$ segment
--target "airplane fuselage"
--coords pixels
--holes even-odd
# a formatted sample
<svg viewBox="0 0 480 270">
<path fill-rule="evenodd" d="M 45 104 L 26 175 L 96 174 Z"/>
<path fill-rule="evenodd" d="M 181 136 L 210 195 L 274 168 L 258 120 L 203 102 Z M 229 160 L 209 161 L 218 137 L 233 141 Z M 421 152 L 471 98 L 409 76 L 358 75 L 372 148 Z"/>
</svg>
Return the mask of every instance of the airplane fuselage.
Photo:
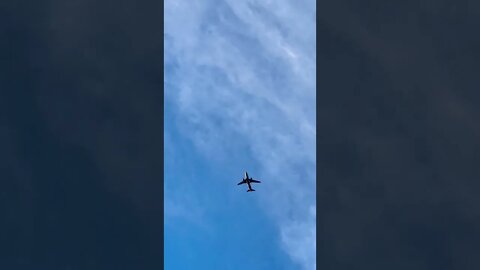
<svg viewBox="0 0 480 270">
<path fill-rule="evenodd" d="M 244 180 L 245 180 L 248 186 L 249 190 L 252 190 L 251 184 L 250 180 L 252 179 L 250 178 L 249 177 L 247 172 L 245 172 Z"/>
</svg>

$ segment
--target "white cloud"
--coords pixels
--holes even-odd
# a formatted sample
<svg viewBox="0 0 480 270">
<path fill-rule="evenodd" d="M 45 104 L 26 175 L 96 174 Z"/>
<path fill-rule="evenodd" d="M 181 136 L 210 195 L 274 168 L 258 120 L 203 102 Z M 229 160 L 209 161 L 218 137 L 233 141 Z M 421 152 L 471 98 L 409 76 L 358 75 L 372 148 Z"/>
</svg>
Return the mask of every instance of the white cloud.
<svg viewBox="0 0 480 270">
<path fill-rule="evenodd" d="M 306 221 L 298 222 L 294 220 L 290 221 L 282 226 L 281 236 L 282 240 L 286 247 L 290 252 L 291 256 L 296 260 L 302 263 L 305 267 L 305 269 L 316 269 L 315 255 L 316 246 L 315 237 L 316 239 L 315 222 L 315 207 L 311 205 L 310 210 L 310 218 Z"/>
<path fill-rule="evenodd" d="M 315 212 L 310 210 L 315 208 L 315 19 L 315 2 L 287 0 L 279 1 L 206 1 L 166 0 L 165 5 L 165 84 L 166 98 L 173 101 L 182 119 L 182 123 L 190 130 L 195 127 L 196 132 L 188 135 L 199 149 L 209 156 L 228 155 L 225 149 L 241 140 L 246 140 L 253 154 L 263 171 L 262 176 L 275 181 L 275 188 L 263 203 L 273 219 L 277 221 L 285 249 L 293 260 L 303 265 L 304 269 L 312 269 L 315 265 Z"/>
</svg>

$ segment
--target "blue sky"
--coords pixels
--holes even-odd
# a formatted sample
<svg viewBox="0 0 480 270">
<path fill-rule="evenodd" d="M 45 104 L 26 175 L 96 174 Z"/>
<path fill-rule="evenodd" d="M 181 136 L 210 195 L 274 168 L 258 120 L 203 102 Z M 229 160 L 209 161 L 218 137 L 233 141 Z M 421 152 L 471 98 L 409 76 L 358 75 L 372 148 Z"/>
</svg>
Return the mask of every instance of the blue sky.
<svg viewBox="0 0 480 270">
<path fill-rule="evenodd" d="M 215 1 L 211 0 L 189 1 L 165 0 L 165 254 L 165 268 L 170 269 L 315 269 L 315 264 L 315 8 L 315 1 Z M 247 193 L 245 187 L 237 185 L 246 169 L 252 177 L 262 180 L 253 193 Z"/>
</svg>

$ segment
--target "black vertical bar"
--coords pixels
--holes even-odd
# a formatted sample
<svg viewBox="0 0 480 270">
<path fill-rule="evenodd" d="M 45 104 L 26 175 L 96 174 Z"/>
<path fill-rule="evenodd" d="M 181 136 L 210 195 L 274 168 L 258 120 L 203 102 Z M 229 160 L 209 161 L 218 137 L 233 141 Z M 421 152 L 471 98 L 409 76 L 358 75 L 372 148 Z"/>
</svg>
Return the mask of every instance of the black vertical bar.
<svg viewBox="0 0 480 270">
<path fill-rule="evenodd" d="M 319 1 L 317 31 L 317 68 L 318 80 L 317 105 L 318 219 L 317 244 L 319 269 L 480 269 L 480 203 L 478 195 L 480 191 L 480 131 L 479 127 L 480 109 L 479 75 L 480 67 L 480 38 L 475 33 L 480 25 L 479 4 L 472 1 L 409 1 L 393 2 L 371 1 Z"/>
<path fill-rule="evenodd" d="M 15 1 L 1 1 L 0 10 L 0 269 L 163 269 L 163 56 L 163 1 L 142 0 L 138 1 L 66 1 L 52 0 L 39 2 Z"/>
</svg>

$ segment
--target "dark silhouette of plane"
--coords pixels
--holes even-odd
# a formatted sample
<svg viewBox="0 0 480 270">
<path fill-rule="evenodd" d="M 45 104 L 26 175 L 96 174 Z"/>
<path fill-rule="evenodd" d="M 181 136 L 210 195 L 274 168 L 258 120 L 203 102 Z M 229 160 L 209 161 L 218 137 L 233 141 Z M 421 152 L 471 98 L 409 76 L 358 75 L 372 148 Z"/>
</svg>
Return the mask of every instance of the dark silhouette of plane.
<svg viewBox="0 0 480 270">
<path fill-rule="evenodd" d="M 261 183 L 261 181 L 255 180 L 251 178 L 249 178 L 248 174 L 246 171 L 243 179 L 240 183 L 236 184 L 239 185 L 247 183 L 245 184 L 247 184 L 249 189 L 248 188 L 247 192 L 255 191 L 253 188 L 252 190 L 251 183 Z"/>
</svg>

